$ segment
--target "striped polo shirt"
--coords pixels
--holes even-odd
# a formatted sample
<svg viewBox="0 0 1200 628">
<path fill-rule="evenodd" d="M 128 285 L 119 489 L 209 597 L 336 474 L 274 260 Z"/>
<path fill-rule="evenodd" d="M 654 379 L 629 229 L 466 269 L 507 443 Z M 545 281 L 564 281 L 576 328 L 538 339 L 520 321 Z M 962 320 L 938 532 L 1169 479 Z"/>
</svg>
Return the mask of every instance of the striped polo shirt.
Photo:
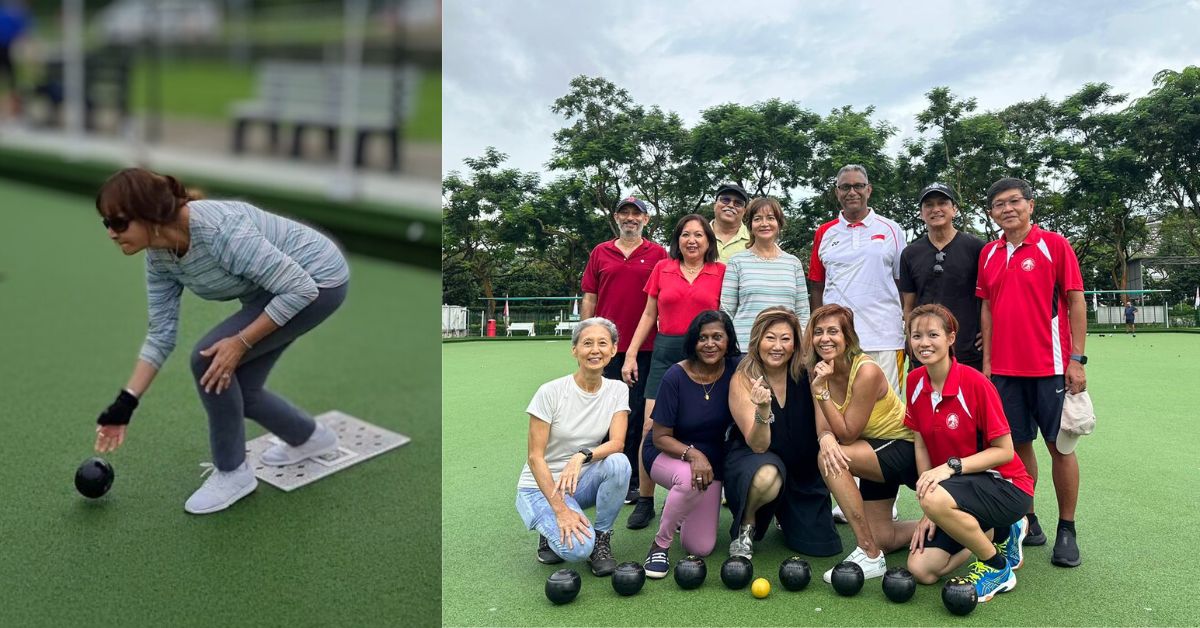
<svg viewBox="0 0 1200 628">
<path fill-rule="evenodd" d="M 764 259 L 747 250 L 733 255 L 727 265 L 722 287 L 720 306 L 733 320 L 739 344 L 743 351 L 750 351 L 750 333 L 755 319 L 762 310 L 772 306 L 784 306 L 792 309 L 800 320 L 801 330 L 806 326 L 809 316 L 808 295 L 803 265 L 797 257 L 787 253 L 777 247 L 778 255 L 775 259 Z"/>
<path fill-rule="evenodd" d="M 146 259 L 149 329 L 139 357 L 159 369 L 175 347 L 182 290 L 185 286 L 202 299 L 223 301 L 235 299 L 247 301 L 263 291 L 275 295 L 264 311 L 277 325 L 282 326 L 317 297 L 319 288 L 332 288 L 343 284 L 349 279 L 349 270 L 344 257 L 333 242 L 318 231 L 294 221 L 265 212 L 247 203 L 236 201 L 199 200 L 188 202 L 190 243 L 186 253 L 178 258 L 171 250 L 146 249 Z"/>
</svg>

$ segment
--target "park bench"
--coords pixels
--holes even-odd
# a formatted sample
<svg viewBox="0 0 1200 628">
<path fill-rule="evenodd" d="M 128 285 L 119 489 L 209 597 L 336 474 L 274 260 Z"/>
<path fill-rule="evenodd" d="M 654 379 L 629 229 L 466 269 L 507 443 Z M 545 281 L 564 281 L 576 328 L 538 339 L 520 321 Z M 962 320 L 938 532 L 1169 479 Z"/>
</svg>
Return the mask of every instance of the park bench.
<svg viewBox="0 0 1200 628">
<path fill-rule="evenodd" d="M 531 322 L 532 323 L 512 323 L 507 326 L 507 336 L 512 336 L 514 331 L 525 331 L 530 336 L 536 336 L 535 328 L 535 324 Z"/>
<path fill-rule="evenodd" d="M 564 331 L 569 334 L 573 332 L 574 328 L 578 325 L 578 321 L 573 322 L 560 322 L 556 324 L 554 331 L 556 335 L 562 335 Z"/>
<path fill-rule="evenodd" d="M 270 61 L 260 65 L 257 75 L 257 93 L 253 100 L 235 103 L 232 107 L 234 153 L 242 153 L 245 149 L 245 137 L 249 126 L 257 124 L 266 127 L 271 150 L 278 149 L 280 129 L 287 126 L 292 132 L 291 156 L 299 158 L 303 153 L 303 136 L 310 129 L 324 131 L 326 151 L 331 155 L 336 154 L 338 133 L 341 129 L 344 69 L 339 65 L 298 62 Z M 408 103 L 402 102 L 401 69 L 384 66 L 364 66 L 360 69 L 354 132 L 355 165 L 364 165 L 366 141 L 373 135 L 381 136 L 387 143 L 389 169 L 399 170 L 399 135 L 401 120 Z"/>
</svg>

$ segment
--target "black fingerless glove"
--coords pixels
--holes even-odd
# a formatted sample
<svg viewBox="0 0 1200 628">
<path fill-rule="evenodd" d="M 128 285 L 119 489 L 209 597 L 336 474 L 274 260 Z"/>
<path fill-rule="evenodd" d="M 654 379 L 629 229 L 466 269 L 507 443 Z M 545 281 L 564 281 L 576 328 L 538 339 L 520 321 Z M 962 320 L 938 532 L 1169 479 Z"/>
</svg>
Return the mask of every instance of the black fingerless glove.
<svg viewBox="0 0 1200 628">
<path fill-rule="evenodd" d="M 100 425 L 127 425 L 130 421 L 133 412 L 137 407 L 139 402 L 137 398 L 126 390 L 121 390 L 114 402 L 98 416 L 97 423 Z"/>
</svg>

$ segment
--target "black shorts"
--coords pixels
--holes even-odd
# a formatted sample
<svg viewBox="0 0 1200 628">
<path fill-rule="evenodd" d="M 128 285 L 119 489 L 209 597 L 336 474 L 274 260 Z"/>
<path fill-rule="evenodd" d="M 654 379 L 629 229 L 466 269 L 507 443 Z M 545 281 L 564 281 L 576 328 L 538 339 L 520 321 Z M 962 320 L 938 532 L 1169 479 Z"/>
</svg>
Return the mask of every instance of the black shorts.
<svg viewBox="0 0 1200 628">
<path fill-rule="evenodd" d="M 860 479 L 860 493 L 864 501 L 872 501 L 894 499 L 897 495 L 901 484 L 907 485 L 910 489 L 915 489 L 915 483 L 918 478 L 915 461 L 915 450 L 913 442 L 905 440 L 877 439 L 864 439 L 876 453 L 884 482 L 875 482 L 864 478 Z"/>
<path fill-rule="evenodd" d="M 954 499 L 959 509 L 973 516 L 983 531 L 1010 526 L 1024 516 L 1032 504 L 1033 498 L 1012 483 L 999 477 L 995 472 L 984 472 L 951 477 L 939 483 Z M 965 547 L 939 527 L 932 540 L 926 542 L 926 547 L 936 547 L 954 555 Z"/>
<path fill-rule="evenodd" d="M 993 375 L 992 380 L 999 394 L 1005 414 L 1008 420 L 1014 444 L 1021 444 L 1035 441 L 1039 428 L 1044 441 L 1052 444 L 1057 438 L 1065 395 L 1065 375 L 1056 375 L 1036 378 Z"/>
<path fill-rule="evenodd" d="M 644 413 L 645 400 L 644 396 L 645 386 L 645 378 L 640 377 L 633 386 L 629 388 L 629 402 L 630 410 L 624 447 L 624 453 L 631 463 L 639 459 Z M 621 371 L 624 361 L 623 354 L 619 354 L 604 368 L 603 377 L 622 381 Z M 637 356 L 638 373 L 649 373 L 652 351 L 639 351 Z M 639 483 L 638 472 L 631 475 L 630 486 L 635 488 Z"/>
<path fill-rule="evenodd" d="M 639 379 L 645 379 L 645 399 L 656 399 L 659 386 L 662 378 L 671 366 L 683 360 L 685 356 L 683 346 L 685 337 L 657 334 L 653 351 L 652 360 L 648 369 L 644 372 L 639 362 Z"/>
<path fill-rule="evenodd" d="M 809 473 L 790 473 L 780 457 L 774 452 L 755 453 L 740 439 L 729 446 L 725 461 L 725 495 L 729 509 L 733 515 L 729 538 L 736 538 L 754 476 L 764 464 L 778 467 L 784 486 L 775 500 L 760 507 L 755 514 L 755 540 L 761 540 L 770 528 L 772 517 L 779 521 L 785 544 L 792 551 L 812 556 L 832 556 L 842 554 L 843 547 L 832 520 L 830 493 L 817 472 L 815 463 Z"/>
</svg>

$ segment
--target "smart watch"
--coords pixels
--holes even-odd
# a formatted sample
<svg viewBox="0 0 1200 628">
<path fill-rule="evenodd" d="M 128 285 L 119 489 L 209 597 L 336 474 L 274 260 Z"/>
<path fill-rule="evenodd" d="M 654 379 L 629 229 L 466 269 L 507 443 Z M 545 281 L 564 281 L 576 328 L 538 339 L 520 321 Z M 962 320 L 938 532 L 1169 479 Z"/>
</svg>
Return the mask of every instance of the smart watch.
<svg viewBox="0 0 1200 628">
<path fill-rule="evenodd" d="M 962 466 L 961 459 L 957 457 L 950 457 L 947 461 L 947 466 L 952 470 L 954 475 L 957 476 L 962 475 Z"/>
<path fill-rule="evenodd" d="M 585 457 L 585 461 L 584 459 L 583 464 L 587 464 L 591 462 L 593 457 L 593 453 L 590 449 L 586 448 L 582 448 L 576 453 L 582 453 Z"/>
<path fill-rule="evenodd" d="M 1070 358 L 1074 361 L 1078 362 L 1082 365 L 1086 365 L 1088 360 L 1087 356 L 1083 354 L 1071 354 Z"/>
</svg>

